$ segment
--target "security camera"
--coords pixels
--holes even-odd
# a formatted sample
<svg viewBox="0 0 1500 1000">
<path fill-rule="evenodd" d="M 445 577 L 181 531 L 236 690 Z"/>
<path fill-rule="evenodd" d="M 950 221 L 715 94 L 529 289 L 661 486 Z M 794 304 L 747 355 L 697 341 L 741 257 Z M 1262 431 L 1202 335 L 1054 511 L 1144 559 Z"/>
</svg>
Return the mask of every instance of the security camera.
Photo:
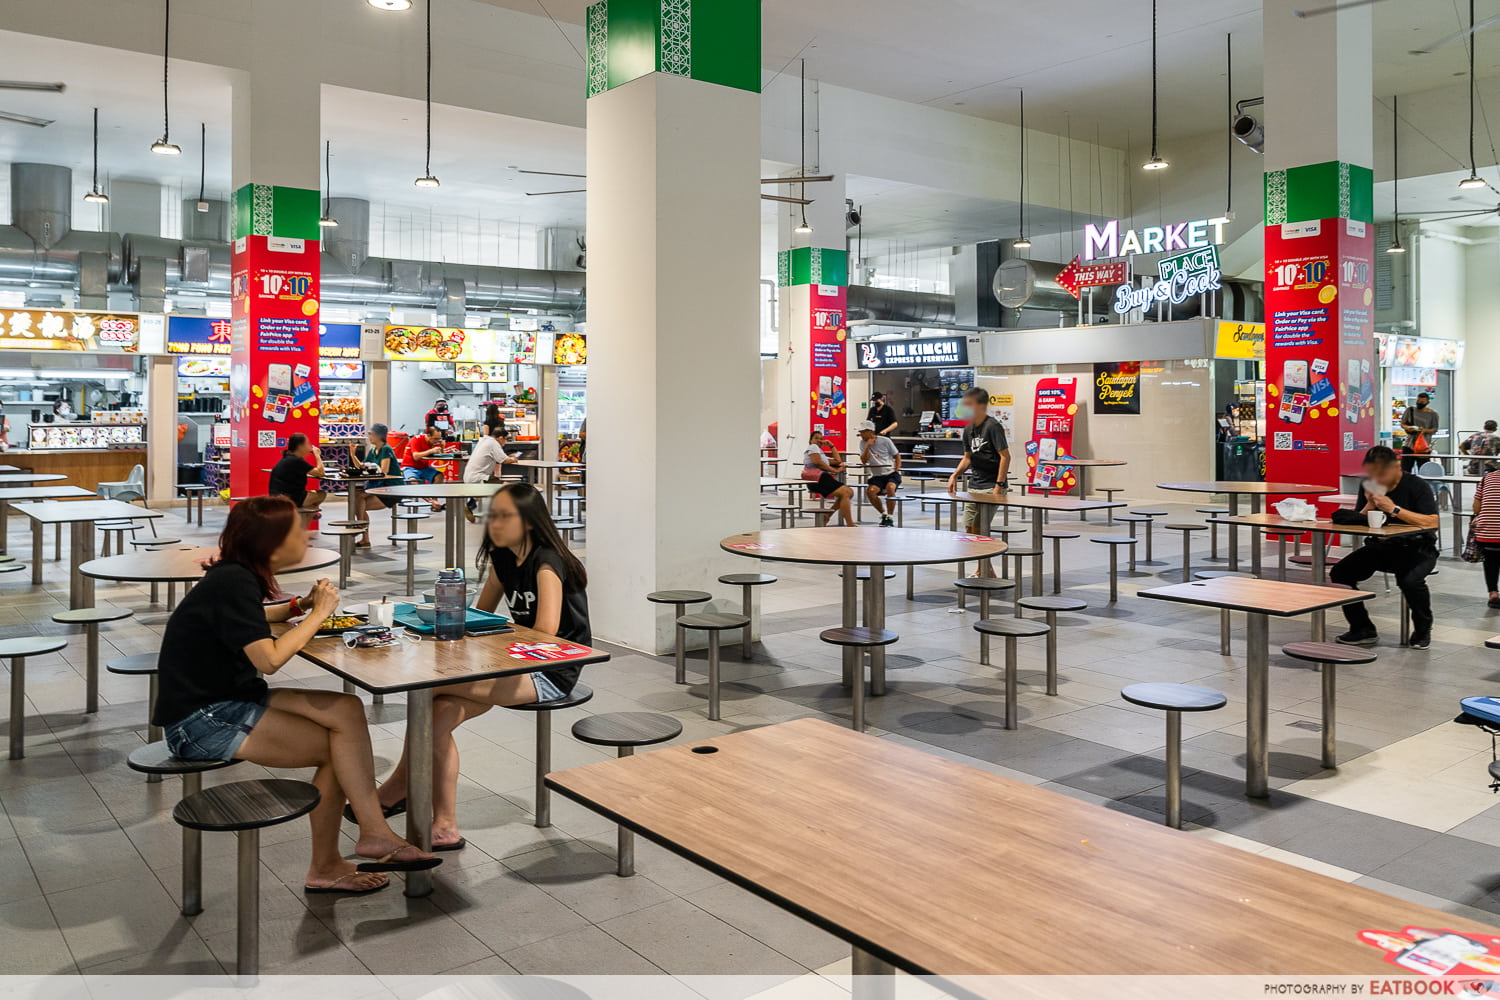
<svg viewBox="0 0 1500 1000">
<path fill-rule="evenodd" d="M 1242 101 L 1236 103 L 1234 115 L 1231 122 L 1231 131 L 1234 138 L 1258 153 L 1263 153 L 1265 136 L 1263 123 L 1253 115 L 1247 112 L 1246 108 L 1264 105 L 1264 98 L 1255 98 Z"/>
</svg>

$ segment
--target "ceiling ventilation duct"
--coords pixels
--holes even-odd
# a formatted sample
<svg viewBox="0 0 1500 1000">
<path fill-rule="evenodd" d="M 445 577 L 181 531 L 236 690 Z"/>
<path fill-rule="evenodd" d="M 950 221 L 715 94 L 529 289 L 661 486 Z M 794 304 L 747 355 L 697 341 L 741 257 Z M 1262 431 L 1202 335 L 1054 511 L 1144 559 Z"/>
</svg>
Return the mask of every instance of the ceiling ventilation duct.
<svg viewBox="0 0 1500 1000">
<path fill-rule="evenodd" d="M 28 236 L 43 250 L 50 250 L 71 232 L 71 170 L 65 167 L 35 163 L 12 163 L 11 171 L 12 218 L 15 226 Z"/>
<path fill-rule="evenodd" d="M 933 326 L 952 324 L 955 319 L 955 298 L 950 295 L 925 293 L 863 285 L 852 285 L 848 287 L 847 309 L 849 321 L 874 321 Z"/>
</svg>

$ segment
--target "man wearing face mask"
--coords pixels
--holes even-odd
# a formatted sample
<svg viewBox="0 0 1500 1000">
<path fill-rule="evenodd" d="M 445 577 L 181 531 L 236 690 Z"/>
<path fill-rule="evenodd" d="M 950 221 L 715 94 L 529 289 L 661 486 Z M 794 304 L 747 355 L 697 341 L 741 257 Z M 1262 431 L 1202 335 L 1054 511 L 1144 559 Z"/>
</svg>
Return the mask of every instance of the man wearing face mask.
<svg viewBox="0 0 1500 1000">
<path fill-rule="evenodd" d="M 868 421 L 874 425 L 875 432 L 878 436 L 887 437 L 894 433 L 900 423 L 893 407 L 889 405 L 883 393 L 877 392 L 872 394 L 870 407 L 868 411 Z"/>
<path fill-rule="evenodd" d="M 1417 462 L 1427 460 L 1423 457 L 1432 450 L 1432 443 L 1439 426 L 1439 420 L 1436 411 L 1430 408 L 1430 396 L 1424 392 L 1417 395 L 1415 407 L 1407 407 L 1401 418 L 1401 425 L 1406 438 L 1402 451 L 1402 472 L 1412 472 Z"/>
<path fill-rule="evenodd" d="M 455 428 L 453 418 L 448 408 L 448 400 L 439 398 L 435 403 L 434 407 L 428 411 L 425 417 L 425 425 L 434 427 L 446 434 L 452 432 Z"/>
</svg>

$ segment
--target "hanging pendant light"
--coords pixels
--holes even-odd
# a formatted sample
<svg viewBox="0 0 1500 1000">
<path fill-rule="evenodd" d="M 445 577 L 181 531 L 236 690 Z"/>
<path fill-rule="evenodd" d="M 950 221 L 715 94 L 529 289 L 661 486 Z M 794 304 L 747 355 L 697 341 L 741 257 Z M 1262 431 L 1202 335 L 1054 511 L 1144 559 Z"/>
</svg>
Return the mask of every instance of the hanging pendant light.
<svg viewBox="0 0 1500 1000">
<path fill-rule="evenodd" d="M 1399 191 L 1399 122 L 1398 97 L 1393 95 L 1392 107 L 1393 118 L 1393 207 L 1395 218 L 1393 225 L 1394 238 L 1392 244 L 1386 248 L 1386 252 L 1392 254 L 1404 254 L 1407 250 L 1400 242 Z"/>
<path fill-rule="evenodd" d="M 1475 0 L 1469 0 L 1469 34 L 1467 39 L 1469 90 L 1469 151 L 1471 172 L 1468 177 L 1459 182 L 1458 187 L 1463 190 L 1481 189 L 1487 186 L 1486 182 L 1478 176 L 1474 151 L 1475 125 L 1476 83 L 1474 70 L 1477 35 L 1475 35 Z"/>
<path fill-rule="evenodd" d="M 806 122 L 805 115 L 806 81 L 805 58 L 801 61 L 799 111 L 799 140 L 800 144 L 798 177 L 807 177 L 806 158 Z M 806 217 L 805 180 L 800 187 L 800 198 L 805 202 L 801 206 L 801 217 L 799 223 L 792 232 L 802 235 L 812 234 L 813 230 Z"/>
<path fill-rule="evenodd" d="M 98 114 L 99 110 L 96 106 L 93 110 L 93 164 L 91 189 L 84 197 L 85 202 L 100 204 L 105 204 L 109 202 L 108 196 L 100 190 L 98 180 L 98 143 L 99 135 Z"/>
<path fill-rule="evenodd" d="M 378 10 L 385 11 L 397 12 L 409 10 L 412 6 L 411 0 L 367 0 L 367 3 L 372 7 Z"/>
<path fill-rule="evenodd" d="M 340 222 L 331 216 L 330 206 L 331 198 L 331 140 L 325 143 L 325 195 L 323 209 L 318 223 L 320 227 L 327 228 L 337 227 Z"/>
<path fill-rule="evenodd" d="M 198 213 L 207 213 L 210 207 L 205 195 L 206 181 L 206 123 L 200 123 L 200 189 L 195 207 Z"/>
<path fill-rule="evenodd" d="M 426 124 L 426 148 L 424 164 L 424 175 L 413 181 L 416 186 L 427 188 L 436 188 L 440 186 L 439 180 L 434 176 L 430 165 L 432 141 L 431 83 L 432 79 L 432 36 L 431 17 L 433 0 L 425 0 L 426 22 L 426 58 L 425 77 L 426 87 L 425 102 Z"/>
<path fill-rule="evenodd" d="M 1014 249 L 1028 249 L 1033 246 L 1026 234 L 1025 216 L 1026 200 L 1027 139 L 1025 127 L 1024 104 L 1024 89 L 1020 93 L 1020 170 L 1019 195 L 1018 199 L 1019 209 L 1020 236 L 1012 244 Z"/>
<path fill-rule="evenodd" d="M 163 85 L 163 113 L 164 125 L 162 137 L 151 145 L 150 152 L 161 155 L 181 155 L 181 148 L 170 141 L 169 115 L 169 96 L 168 75 L 170 28 L 171 0 L 164 0 L 164 32 L 162 81 Z"/>
<path fill-rule="evenodd" d="M 1169 163 L 1159 155 L 1158 142 L 1158 21 L 1157 0 L 1152 0 L 1152 38 L 1151 42 L 1152 74 L 1151 108 L 1152 118 L 1152 137 L 1150 158 L 1141 167 L 1146 170 L 1159 170 L 1168 168 Z"/>
</svg>

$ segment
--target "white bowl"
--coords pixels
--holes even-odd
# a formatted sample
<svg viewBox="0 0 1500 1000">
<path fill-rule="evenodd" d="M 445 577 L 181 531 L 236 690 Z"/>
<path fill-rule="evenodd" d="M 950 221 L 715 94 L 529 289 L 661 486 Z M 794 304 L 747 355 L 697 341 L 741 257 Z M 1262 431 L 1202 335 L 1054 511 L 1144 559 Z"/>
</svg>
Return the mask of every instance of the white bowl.
<svg viewBox="0 0 1500 1000">
<path fill-rule="evenodd" d="M 423 624 L 430 625 L 435 625 L 437 610 L 436 605 L 431 603 L 413 605 L 414 612 L 418 618 Z"/>
</svg>

